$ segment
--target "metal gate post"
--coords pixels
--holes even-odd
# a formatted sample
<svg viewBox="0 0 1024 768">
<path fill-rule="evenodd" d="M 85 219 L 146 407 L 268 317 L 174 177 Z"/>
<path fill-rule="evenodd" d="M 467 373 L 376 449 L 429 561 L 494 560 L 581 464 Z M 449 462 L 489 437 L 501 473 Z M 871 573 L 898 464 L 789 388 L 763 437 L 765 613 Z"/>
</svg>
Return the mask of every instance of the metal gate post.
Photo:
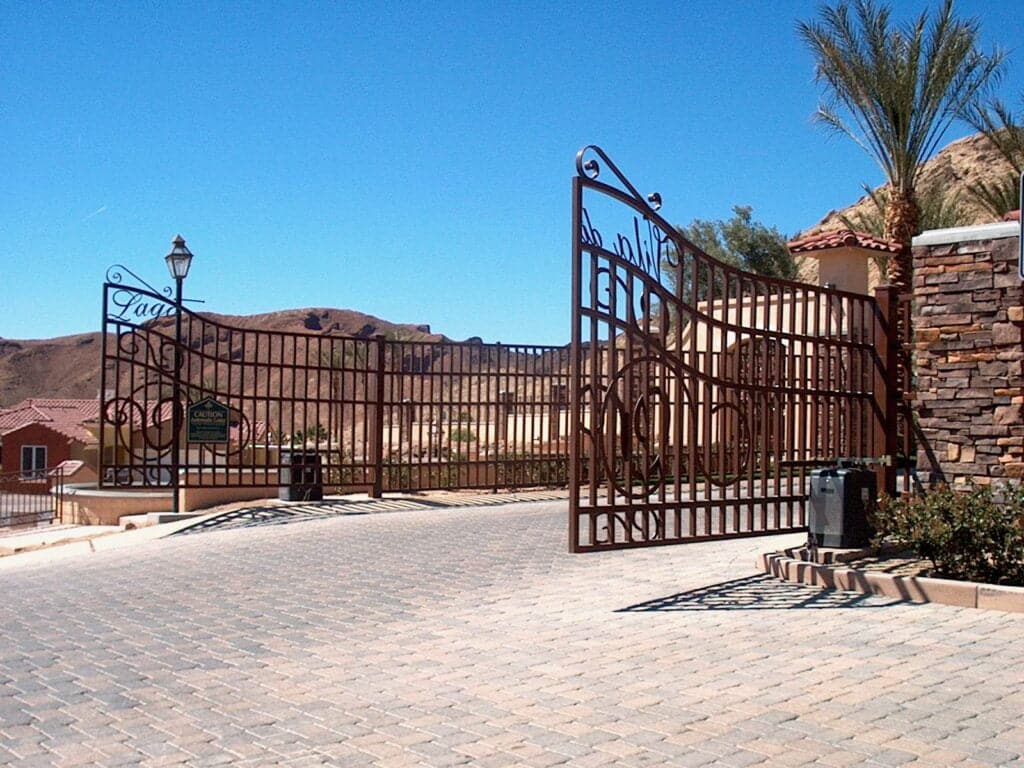
<svg viewBox="0 0 1024 768">
<path fill-rule="evenodd" d="M 99 428 L 98 439 L 97 488 L 104 489 L 106 472 L 106 419 L 107 397 L 107 354 L 108 332 L 108 297 L 109 287 L 105 284 L 103 290 L 102 315 L 101 322 L 100 383 L 98 420 Z M 115 429 L 114 435 L 119 434 Z M 117 441 L 115 436 L 115 447 Z M 115 377 L 117 372 L 115 368 Z"/>
<path fill-rule="evenodd" d="M 375 390 L 373 404 L 373 421 L 367 420 L 370 429 L 369 449 L 374 468 L 373 484 L 370 494 L 372 498 L 381 498 L 383 489 L 383 450 L 385 371 L 385 335 L 379 334 L 373 337 L 375 348 Z"/>
<path fill-rule="evenodd" d="M 581 312 L 582 290 L 581 286 L 582 254 L 580 239 L 581 234 L 582 182 L 578 176 L 572 179 L 572 323 L 569 388 L 570 412 L 569 437 L 569 522 L 568 549 L 570 553 L 580 552 L 579 529 L 579 498 L 582 473 L 581 469 L 582 454 L 580 442 L 582 438 L 581 419 L 581 381 L 583 374 L 581 343 Z M 593 418 L 592 409 L 589 418 Z M 590 350 L 592 356 L 596 353 Z"/>
<path fill-rule="evenodd" d="M 899 296 L 897 288 L 889 284 L 875 288 L 875 297 L 879 310 L 879 328 L 875 335 L 876 343 L 882 342 L 878 351 L 882 368 L 876 372 L 875 395 L 879 416 L 875 423 L 876 434 L 873 442 L 876 452 L 881 446 L 884 460 L 876 472 L 879 490 L 892 496 L 896 495 L 897 485 L 898 421 L 899 417 L 900 379 L 898 367 L 899 352 L 902 341 L 900 337 L 897 318 Z"/>
<path fill-rule="evenodd" d="M 53 493 L 55 505 L 54 508 L 54 521 L 60 523 L 64 522 L 63 510 L 64 496 L 64 483 L 65 481 L 63 468 L 57 468 L 55 472 L 55 480 L 56 486 L 55 493 Z"/>
</svg>

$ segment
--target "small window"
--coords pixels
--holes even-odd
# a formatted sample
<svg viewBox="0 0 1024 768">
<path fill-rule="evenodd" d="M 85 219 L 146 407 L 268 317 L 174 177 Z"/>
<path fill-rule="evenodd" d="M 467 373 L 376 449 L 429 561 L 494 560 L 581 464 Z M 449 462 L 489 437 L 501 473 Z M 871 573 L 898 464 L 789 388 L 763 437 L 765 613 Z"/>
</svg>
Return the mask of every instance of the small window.
<svg viewBox="0 0 1024 768">
<path fill-rule="evenodd" d="M 21 478 L 29 480 L 45 478 L 45 472 L 47 465 L 47 450 L 46 446 L 23 445 L 21 449 Z"/>
</svg>

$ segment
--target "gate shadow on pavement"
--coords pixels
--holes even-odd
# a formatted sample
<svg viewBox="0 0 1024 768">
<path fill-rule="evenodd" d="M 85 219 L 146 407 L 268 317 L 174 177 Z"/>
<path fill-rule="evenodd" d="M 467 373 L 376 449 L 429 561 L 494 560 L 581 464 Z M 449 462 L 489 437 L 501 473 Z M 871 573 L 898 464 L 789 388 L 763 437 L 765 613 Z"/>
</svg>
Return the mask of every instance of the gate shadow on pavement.
<svg viewBox="0 0 1024 768">
<path fill-rule="evenodd" d="M 440 508 L 447 505 L 426 501 L 416 500 L 415 502 L 385 503 L 376 506 L 364 503 L 309 503 L 302 506 L 271 506 L 247 507 L 218 514 L 177 531 L 175 535 L 192 534 L 207 531 L 231 528 L 289 524 L 306 520 L 322 519 L 338 516 L 353 516 L 392 511 L 405 511 L 419 509 Z"/>
<path fill-rule="evenodd" d="M 184 535 L 228 528 L 247 527 L 284 524 L 326 517 L 328 513 L 300 508 L 276 507 L 264 506 L 266 507 L 250 507 L 221 513 L 178 530 L 174 535 Z M 333 514 L 368 514 L 364 511 L 339 511 L 332 509 Z"/>
<path fill-rule="evenodd" d="M 782 582 L 767 574 L 761 574 L 743 578 L 731 580 L 648 601 L 616 610 L 617 613 L 632 612 L 678 611 L 810 609 L 863 608 L 881 608 L 910 602 L 870 595 L 821 589 Z"/>
<path fill-rule="evenodd" d="M 174 535 L 184 535 L 224 529 L 296 523 L 305 520 L 323 519 L 331 517 L 425 510 L 441 510 L 485 506 L 498 506 L 516 503 L 559 501 L 565 500 L 564 491 L 548 491 L 441 498 L 399 497 L 393 498 L 358 500 L 329 500 L 283 505 L 265 505 L 239 508 L 212 515 L 180 529 Z"/>
</svg>

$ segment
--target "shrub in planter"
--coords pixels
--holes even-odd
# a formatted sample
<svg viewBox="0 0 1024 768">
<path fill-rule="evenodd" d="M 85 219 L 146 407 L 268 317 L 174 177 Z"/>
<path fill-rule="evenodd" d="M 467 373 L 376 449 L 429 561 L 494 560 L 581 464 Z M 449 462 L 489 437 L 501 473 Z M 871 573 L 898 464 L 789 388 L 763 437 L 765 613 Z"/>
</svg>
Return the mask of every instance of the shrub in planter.
<svg viewBox="0 0 1024 768">
<path fill-rule="evenodd" d="M 931 561 L 935 576 L 998 584 L 1024 585 L 1024 493 L 1019 489 L 1006 489 L 1003 499 L 997 499 L 987 486 L 971 486 L 960 492 L 945 486 L 924 494 L 895 498 L 883 497 L 876 513 L 874 523 L 878 539 L 890 539 L 912 548 L 918 555 Z"/>
</svg>

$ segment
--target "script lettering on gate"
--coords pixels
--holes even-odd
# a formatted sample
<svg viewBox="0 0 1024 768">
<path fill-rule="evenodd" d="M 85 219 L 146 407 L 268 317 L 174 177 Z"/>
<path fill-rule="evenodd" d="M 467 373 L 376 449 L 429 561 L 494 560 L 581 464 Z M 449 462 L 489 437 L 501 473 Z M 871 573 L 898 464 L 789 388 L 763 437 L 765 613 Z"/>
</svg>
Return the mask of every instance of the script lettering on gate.
<svg viewBox="0 0 1024 768">
<path fill-rule="evenodd" d="M 629 228 L 633 232 L 626 234 L 627 228 L 613 224 L 614 240 L 610 248 L 611 252 L 628 263 L 637 267 L 660 282 L 662 263 L 674 266 L 673 261 L 676 251 L 671 230 L 664 228 L 652 218 L 662 206 L 662 196 L 656 192 L 642 196 L 602 150 L 594 145 L 587 145 L 577 155 L 577 170 L 580 177 L 596 181 L 600 174 L 601 166 L 596 159 L 584 159 L 589 151 L 597 155 L 618 180 L 620 191 L 628 194 L 641 207 L 633 215 Z M 584 205 L 580 212 L 581 216 L 579 238 L 584 245 L 605 248 L 603 235 L 592 222 L 590 212 Z"/>
<path fill-rule="evenodd" d="M 174 293 L 172 287 L 166 286 L 162 289 L 157 289 L 122 264 L 114 264 L 106 271 L 106 282 L 115 288 L 110 292 L 107 313 L 108 319 L 123 322 L 144 322 L 148 320 L 173 316 L 175 311 Z M 183 304 L 205 303 L 200 299 L 184 299 Z M 134 286 L 126 282 L 126 275 L 136 282 Z M 145 290 L 159 296 L 144 295 L 139 290 Z"/>
</svg>

